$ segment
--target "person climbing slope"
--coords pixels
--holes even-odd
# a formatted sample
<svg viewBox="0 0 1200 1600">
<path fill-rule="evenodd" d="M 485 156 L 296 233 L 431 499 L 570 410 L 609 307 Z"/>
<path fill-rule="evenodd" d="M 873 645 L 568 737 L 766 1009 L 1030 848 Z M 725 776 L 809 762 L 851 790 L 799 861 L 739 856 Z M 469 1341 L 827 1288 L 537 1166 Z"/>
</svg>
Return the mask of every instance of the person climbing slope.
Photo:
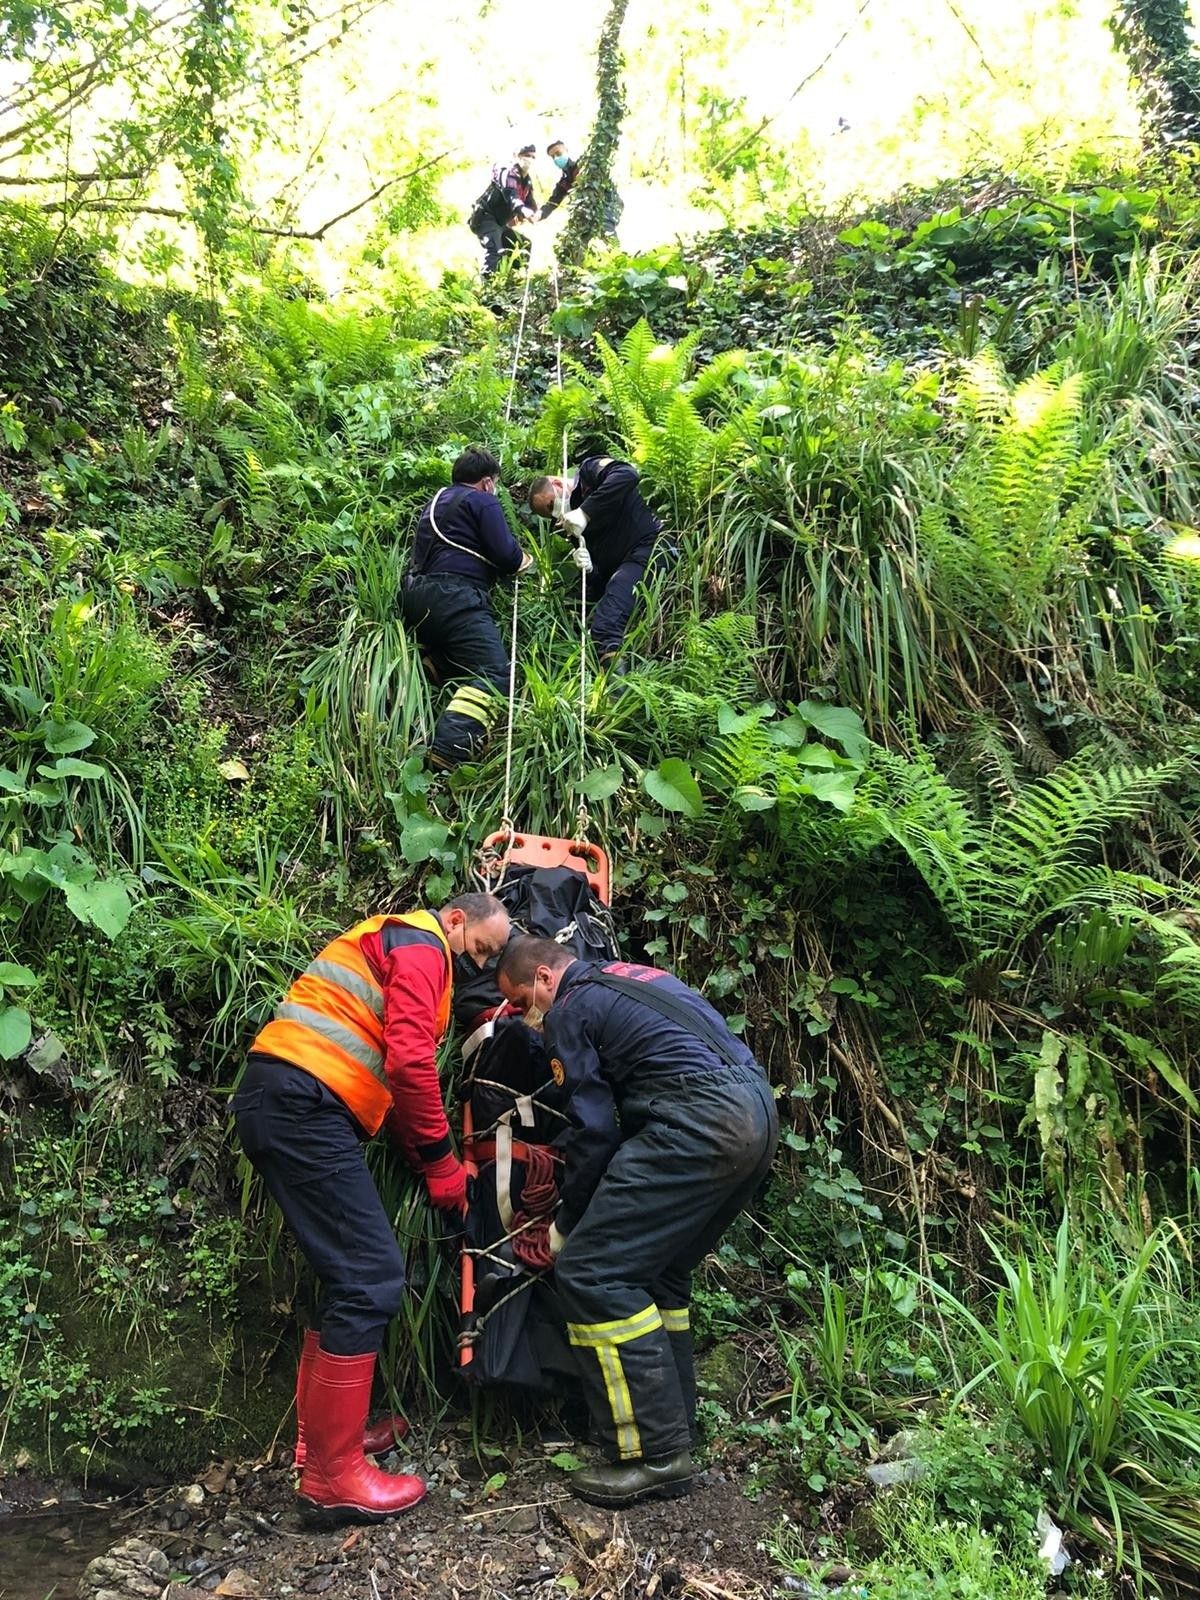
<svg viewBox="0 0 1200 1600">
<path fill-rule="evenodd" d="M 499 695 L 507 693 L 510 663 L 490 601 L 490 590 L 497 580 L 523 572 L 532 562 L 513 537 L 496 494 L 500 464 L 490 452 L 474 446 L 462 452 L 452 466 L 452 486 L 439 491 L 422 512 L 401 594 L 402 619 L 420 645 L 425 663 L 439 684 L 458 680 L 458 685 L 437 723 L 430 752 L 432 764 L 448 769 L 478 755 L 486 744 Z"/>
</svg>

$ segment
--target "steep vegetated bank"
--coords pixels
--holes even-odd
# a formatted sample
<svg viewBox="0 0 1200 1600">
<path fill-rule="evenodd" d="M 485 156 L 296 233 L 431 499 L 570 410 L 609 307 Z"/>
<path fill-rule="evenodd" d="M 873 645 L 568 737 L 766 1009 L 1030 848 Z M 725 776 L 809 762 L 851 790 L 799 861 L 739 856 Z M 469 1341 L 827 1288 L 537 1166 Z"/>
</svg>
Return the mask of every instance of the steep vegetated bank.
<svg viewBox="0 0 1200 1600">
<path fill-rule="evenodd" d="M 1111 1561 L 1196 1567 L 1200 1537 L 1193 1144 L 1200 961 L 1193 904 L 1200 647 L 1194 209 L 1184 175 L 1156 171 L 1044 194 L 989 174 L 873 214 L 605 258 L 553 293 L 537 285 L 511 420 L 505 418 L 515 325 L 452 277 L 434 291 L 381 275 L 368 301 L 324 303 L 283 268 L 213 304 L 122 286 L 84 244 L 26 213 L 5 213 L 0 432 L 3 749 L 0 753 L 0 1045 L 4 1124 L 0 1457 L 35 1451 L 58 1470 L 186 1470 L 212 1450 L 266 1449 L 285 1406 L 294 1304 L 309 1291 L 228 1144 L 224 1105 L 252 1029 L 323 934 L 367 912 L 442 896 L 503 810 L 504 750 L 435 783 L 422 762 L 432 707 L 395 603 L 415 513 L 467 441 L 502 449 L 509 489 L 596 442 L 635 461 L 679 551 L 634 634 L 621 694 L 590 678 L 581 748 L 577 603 L 556 545 L 505 503 L 539 567 L 520 595 L 513 797 L 520 824 L 569 831 L 582 803 L 614 853 L 628 948 L 671 965 L 722 1005 L 768 1065 L 785 1111 L 785 1149 L 766 1203 L 714 1262 L 699 1296 L 710 1440 L 749 1439 L 802 1529 L 838 1521 L 879 1438 L 913 1426 L 926 1475 L 884 1514 L 882 1535 L 916 1574 L 939 1562 L 984 1572 L 1001 1557 L 1038 1593 L 1031 1531 L 1042 1508 Z M 391 1350 L 401 1391 L 444 1388 L 453 1333 L 450 1265 L 411 1181 L 379 1151 L 380 1181 L 410 1247 L 414 1290 Z M 805 1564 L 809 1549 L 783 1533 L 779 1559 Z"/>
</svg>

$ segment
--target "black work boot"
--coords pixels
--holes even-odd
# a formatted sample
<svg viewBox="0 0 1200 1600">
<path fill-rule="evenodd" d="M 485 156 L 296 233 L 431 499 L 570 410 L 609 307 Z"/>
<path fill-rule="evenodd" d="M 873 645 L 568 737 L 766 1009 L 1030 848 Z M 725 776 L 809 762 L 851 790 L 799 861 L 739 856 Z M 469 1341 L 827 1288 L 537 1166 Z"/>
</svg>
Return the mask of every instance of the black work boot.
<svg viewBox="0 0 1200 1600">
<path fill-rule="evenodd" d="M 639 1460 L 581 1468 L 570 1474 L 569 1485 L 573 1494 L 589 1503 L 609 1508 L 622 1508 L 645 1499 L 680 1497 L 690 1492 L 693 1469 L 690 1451 L 684 1450 L 671 1457 Z"/>
</svg>

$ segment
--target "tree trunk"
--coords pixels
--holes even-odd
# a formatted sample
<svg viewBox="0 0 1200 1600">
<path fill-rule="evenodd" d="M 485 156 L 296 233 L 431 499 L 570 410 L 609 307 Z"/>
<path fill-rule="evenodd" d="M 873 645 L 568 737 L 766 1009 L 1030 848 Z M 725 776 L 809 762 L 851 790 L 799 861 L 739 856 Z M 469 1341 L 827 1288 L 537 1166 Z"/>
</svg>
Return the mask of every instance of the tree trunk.
<svg viewBox="0 0 1200 1600">
<path fill-rule="evenodd" d="M 1119 0 L 1108 25 L 1127 62 L 1140 104 L 1144 135 L 1156 145 L 1177 145 L 1195 142 L 1200 136 L 1200 62 L 1194 52 L 1189 29 L 1186 0 Z"/>
<path fill-rule="evenodd" d="M 611 174 L 612 163 L 619 140 L 626 106 L 622 82 L 623 61 L 618 40 L 629 0 L 612 0 L 599 40 L 597 56 L 597 84 L 598 102 L 596 119 L 575 188 L 569 220 L 559 242 L 557 254 L 563 264 L 580 264 L 592 240 L 608 231 L 607 220 L 615 214 L 617 197 Z"/>
</svg>

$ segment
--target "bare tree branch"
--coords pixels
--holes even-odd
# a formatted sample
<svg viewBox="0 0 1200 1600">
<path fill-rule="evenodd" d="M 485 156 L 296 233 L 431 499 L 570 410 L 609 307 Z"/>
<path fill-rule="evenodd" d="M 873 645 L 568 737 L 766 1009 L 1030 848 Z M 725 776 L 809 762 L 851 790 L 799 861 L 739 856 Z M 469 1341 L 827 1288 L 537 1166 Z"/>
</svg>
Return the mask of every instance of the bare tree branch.
<svg viewBox="0 0 1200 1600">
<path fill-rule="evenodd" d="M 363 198 L 313 229 L 282 228 L 245 219 L 231 221 L 230 228 L 243 228 L 264 236 L 312 241 L 321 241 L 330 229 L 363 209 L 393 187 L 412 178 L 445 160 L 455 152 L 451 148 L 407 171 L 388 179 Z M 149 205 L 133 200 L 99 198 L 94 200 L 52 201 L 42 203 L 41 210 L 47 213 L 67 211 L 118 212 L 133 216 L 151 216 L 183 221 L 193 220 L 193 213 L 185 208 Z"/>
<path fill-rule="evenodd" d="M 826 55 L 810 73 L 799 83 L 779 109 L 761 120 L 755 128 L 713 163 L 713 172 L 722 172 L 736 155 L 761 136 L 767 127 L 781 115 L 783 111 L 824 69 L 840 49 L 871 4 L 873 0 L 860 0 L 855 16 Z"/>
</svg>

